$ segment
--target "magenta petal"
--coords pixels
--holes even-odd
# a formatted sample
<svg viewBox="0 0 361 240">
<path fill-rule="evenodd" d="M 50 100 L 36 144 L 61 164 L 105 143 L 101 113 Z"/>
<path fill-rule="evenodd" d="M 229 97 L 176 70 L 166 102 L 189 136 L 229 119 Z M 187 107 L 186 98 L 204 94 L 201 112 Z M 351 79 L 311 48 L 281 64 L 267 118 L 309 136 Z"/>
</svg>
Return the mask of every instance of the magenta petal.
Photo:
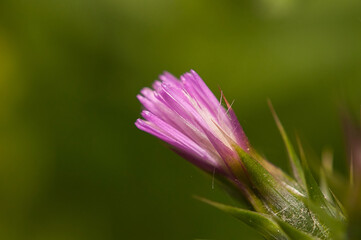
<svg viewBox="0 0 361 240">
<path fill-rule="evenodd" d="M 217 116 L 218 111 L 216 107 L 212 106 L 209 102 L 206 96 L 199 91 L 198 89 L 194 88 L 194 84 L 191 82 L 186 80 L 185 77 L 182 76 L 181 78 L 185 89 L 190 96 L 194 99 L 195 99 L 198 104 L 201 105 L 205 106 L 212 114 L 214 117 L 218 117 Z"/>
<path fill-rule="evenodd" d="M 249 144 L 248 139 L 244 132 L 242 127 L 239 122 L 232 108 L 230 108 L 228 112 L 229 114 L 231 123 L 233 127 L 233 129 L 232 129 L 236 137 L 236 140 L 237 142 L 244 151 L 248 152 L 249 150 Z"/>
<path fill-rule="evenodd" d="M 140 91 L 143 96 L 151 100 L 155 99 L 154 98 L 154 91 L 149 88 L 144 88 Z"/>
<path fill-rule="evenodd" d="M 198 112 L 196 111 L 189 101 L 185 96 L 183 92 L 180 92 L 180 90 L 168 85 L 164 84 L 163 83 L 162 88 L 162 89 L 159 93 L 160 98 L 157 98 L 165 104 L 171 109 L 184 119 L 194 124 L 196 123 L 195 120 L 196 120 L 200 121 L 201 119 Z"/>
<path fill-rule="evenodd" d="M 234 163 L 238 164 L 239 160 L 238 154 L 232 149 L 231 149 L 225 145 L 216 137 L 209 131 L 207 129 L 203 129 L 206 134 L 208 138 L 221 157 L 223 161 L 223 163 L 229 170 L 229 174 L 231 174 L 231 167 Z"/>
<path fill-rule="evenodd" d="M 197 83 L 199 87 L 199 88 L 205 95 L 209 101 L 213 106 L 218 106 L 219 104 L 218 100 L 210 90 L 208 87 L 197 73 L 193 70 L 191 70 L 191 74 Z"/>
<path fill-rule="evenodd" d="M 169 138 L 178 143 L 177 146 L 182 146 L 187 149 L 190 150 L 198 155 L 203 156 L 205 151 L 190 139 L 182 133 L 156 116 L 151 113 L 147 111 L 142 111 L 142 116 L 147 120 L 152 123 L 156 126 Z"/>
<path fill-rule="evenodd" d="M 141 119 L 137 119 L 137 120 L 135 123 L 136 127 L 141 130 L 149 133 L 166 142 L 172 145 L 178 145 L 178 143 L 173 139 L 167 136 L 157 129 L 149 122 L 145 121 Z"/>
<path fill-rule="evenodd" d="M 159 81 L 155 81 L 152 86 L 155 90 L 155 91 L 159 91 L 161 88 L 161 82 Z"/>
<path fill-rule="evenodd" d="M 164 141 L 172 146 L 171 149 L 184 157 L 195 165 L 209 171 L 213 170 L 214 168 L 218 168 L 218 163 L 211 158 L 206 152 L 201 149 L 197 149 L 197 147 L 191 146 L 190 141 L 186 144 L 184 144 L 178 141 L 159 130 L 154 127 L 151 123 L 140 119 L 136 120 L 135 125 L 141 130 L 149 133 Z M 179 137 L 176 133 L 174 137 Z"/>
<path fill-rule="evenodd" d="M 171 74 L 167 72 L 164 72 L 163 74 L 159 76 L 159 78 L 162 82 L 167 83 L 168 83 L 178 86 L 182 85 L 181 84 L 181 83 L 176 77 Z"/>
<path fill-rule="evenodd" d="M 156 112 L 157 110 L 156 111 L 156 106 L 154 104 L 154 102 L 153 102 L 147 98 L 142 96 L 143 95 L 137 95 L 137 97 L 141 104 L 148 110 L 152 112 Z"/>
</svg>

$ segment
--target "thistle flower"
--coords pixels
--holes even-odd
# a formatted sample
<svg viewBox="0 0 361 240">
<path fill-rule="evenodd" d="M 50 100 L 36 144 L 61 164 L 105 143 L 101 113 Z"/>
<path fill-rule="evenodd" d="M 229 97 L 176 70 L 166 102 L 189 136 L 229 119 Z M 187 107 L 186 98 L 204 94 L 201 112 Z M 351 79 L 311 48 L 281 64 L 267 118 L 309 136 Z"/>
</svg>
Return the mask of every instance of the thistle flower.
<svg viewBox="0 0 361 240">
<path fill-rule="evenodd" d="M 170 145 L 173 150 L 207 172 L 215 171 L 225 176 L 232 176 L 230 165 L 235 165 L 239 164 L 239 157 L 232 144 L 235 143 L 245 151 L 249 151 L 248 141 L 231 107 L 227 101 L 228 109 L 224 108 L 221 103 L 223 99 L 218 100 L 195 71 L 191 70 L 190 72 L 183 75 L 179 80 L 169 73 L 165 73 L 159 77 L 161 81 L 156 81 L 153 85 L 154 90 L 147 88 L 141 89 L 141 95 L 136 96 L 146 109 L 141 113 L 145 120 L 139 119 L 135 123 L 138 128 L 151 134 L 159 138 Z"/>
<path fill-rule="evenodd" d="M 165 73 L 160 76 L 160 80 L 154 82 L 153 90 L 145 87 L 137 97 L 145 109 L 142 113 L 143 119 L 138 119 L 135 124 L 139 129 L 149 133 L 169 144 L 170 148 L 206 172 L 211 173 L 230 191 L 239 194 L 233 195 L 238 199 L 243 198 L 249 203 L 251 211 L 228 206 L 203 199 L 200 199 L 216 207 L 233 215 L 258 231 L 267 239 L 316 239 L 343 238 L 342 232 L 344 224 L 344 214 L 341 207 L 335 199 L 326 199 L 317 184 L 308 167 L 301 147 L 301 161 L 296 153 L 271 105 L 271 109 L 286 146 L 293 172 L 294 179 L 269 162 L 251 147 L 243 130 L 231 106 L 221 93 L 221 97 L 219 101 L 194 70 L 181 76 L 179 80 L 169 73 Z M 227 107 L 222 105 L 222 97 Z"/>
</svg>

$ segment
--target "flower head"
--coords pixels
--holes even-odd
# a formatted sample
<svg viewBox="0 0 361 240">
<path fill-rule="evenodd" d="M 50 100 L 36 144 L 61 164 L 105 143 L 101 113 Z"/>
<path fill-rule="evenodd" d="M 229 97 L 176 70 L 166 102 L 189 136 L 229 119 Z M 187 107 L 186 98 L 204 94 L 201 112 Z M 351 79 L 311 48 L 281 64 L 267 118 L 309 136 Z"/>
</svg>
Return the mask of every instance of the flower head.
<svg viewBox="0 0 361 240">
<path fill-rule="evenodd" d="M 309 171 L 303 153 L 302 164 L 293 147 L 280 121 L 271 106 L 278 127 L 286 146 L 293 172 L 294 179 L 272 164 L 254 150 L 250 150 L 248 141 L 230 105 L 221 92 L 221 99 L 217 99 L 196 72 L 190 71 L 178 79 L 168 73 L 164 73 L 153 85 L 153 89 L 144 88 L 137 97 L 146 109 L 142 113 L 143 119 L 138 119 L 135 124 L 140 129 L 157 137 L 170 145 L 173 150 L 197 166 L 209 173 L 216 173 L 216 177 L 235 198 L 245 200 L 256 212 L 240 210 L 223 205 L 212 203 L 211 204 L 236 216 L 243 221 L 259 230 L 267 239 L 329 239 L 331 229 L 335 229 L 335 225 L 329 226 L 324 223 L 329 222 L 336 222 L 342 229 L 344 220 L 343 214 L 333 201 L 326 199 Z M 227 107 L 222 107 L 222 97 Z M 313 211 L 314 206 L 318 207 L 320 211 Z"/>
<path fill-rule="evenodd" d="M 229 166 L 239 159 L 238 155 L 232 146 L 235 143 L 244 150 L 248 152 L 248 141 L 229 103 L 225 99 L 228 109 L 225 109 L 222 105 L 222 95 L 219 101 L 195 71 L 191 71 L 181 76 L 179 80 L 169 73 L 165 72 L 153 85 L 153 90 L 145 87 L 137 97 L 146 110 L 141 111 L 144 119 L 138 119 L 135 124 L 138 128 L 151 134 L 157 137 L 170 145 L 173 150 L 193 163 L 204 170 L 210 172 L 215 170 L 219 173 L 226 175 L 230 174 Z"/>
</svg>

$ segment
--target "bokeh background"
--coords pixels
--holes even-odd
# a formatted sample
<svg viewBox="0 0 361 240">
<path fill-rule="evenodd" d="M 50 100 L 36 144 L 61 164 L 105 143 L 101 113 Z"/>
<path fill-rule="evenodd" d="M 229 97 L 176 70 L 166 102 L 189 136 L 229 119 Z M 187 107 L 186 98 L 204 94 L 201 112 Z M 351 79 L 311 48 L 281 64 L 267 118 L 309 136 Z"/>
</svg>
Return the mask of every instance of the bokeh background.
<svg viewBox="0 0 361 240">
<path fill-rule="evenodd" d="M 195 69 L 218 96 L 220 86 L 229 100 L 235 99 L 234 108 L 252 144 L 271 161 L 287 170 L 286 153 L 266 103 L 267 98 L 271 99 L 288 132 L 293 135 L 297 132 L 316 162 L 325 147 L 332 148 L 335 154 L 337 170 L 345 172 L 345 158 L 344 143 L 339 118 L 339 105 L 347 105 L 356 115 L 361 109 L 361 2 L 357 0 L 222 0 L 43 0 L 21 1 L 1 0 L 0 6 L 0 239 L 65 239 L 69 240 L 96 239 L 211 239 L 216 240 L 261 239 L 255 232 L 231 217 L 193 199 L 192 194 L 232 204 L 230 199 L 219 187 L 212 188 L 212 179 L 164 147 L 161 142 L 135 128 L 134 122 L 140 115 L 141 107 L 135 96 L 142 87 L 150 85 L 162 71 L 167 70 L 178 76 L 189 69 Z"/>
</svg>

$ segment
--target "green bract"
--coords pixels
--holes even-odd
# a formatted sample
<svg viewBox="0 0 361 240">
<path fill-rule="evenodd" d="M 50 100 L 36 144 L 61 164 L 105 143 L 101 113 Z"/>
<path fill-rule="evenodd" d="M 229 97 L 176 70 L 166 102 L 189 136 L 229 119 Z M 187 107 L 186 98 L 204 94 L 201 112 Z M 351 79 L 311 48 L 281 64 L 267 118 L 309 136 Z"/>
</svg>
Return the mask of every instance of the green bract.
<svg viewBox="0 0 361 240">
<path fill-rule="evenodd" d="M 253 210 L 247 210 L 225 205 L 201 198 L 199 199 L 219 209 L 232 215 L 257 231 L 267 239 L 347 239 L 346 230 L 346 220 L 344 208 L 332 193 L 328 187 L 324 169 L 321 169 L 321 176 L 323 192 L 317 183 L 308 166 L 301 144 L 299 141 L 300 157 L 297 154 L 271 104 L 270 107 L 286 147 L 293 173 L 293 178 L 289 176 L 281 170 L 265 160 L 254 151 L 248 153 L 234 143 L 233 147 L 237 150 L 243 166 L 244 172 L 239 176 L 240 181 L 246 183 L 246 197 L 252 206 Z"/>
</svg>

